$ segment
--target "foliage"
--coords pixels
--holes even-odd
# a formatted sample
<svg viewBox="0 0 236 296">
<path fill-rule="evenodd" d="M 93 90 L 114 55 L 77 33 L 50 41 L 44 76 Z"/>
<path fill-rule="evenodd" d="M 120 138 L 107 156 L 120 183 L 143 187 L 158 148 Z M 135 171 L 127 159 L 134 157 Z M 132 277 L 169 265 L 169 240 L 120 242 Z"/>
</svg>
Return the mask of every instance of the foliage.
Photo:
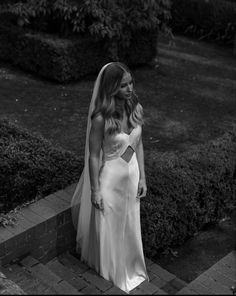
<svg viewBox="0 0 236 296">
<path fill-rule="evenodd" d="M 236 30 L 236 2 L 223 0 L 174 0 L 172 8 L 172 19 L 171 26 L 174 32 L 181 33 L 201 39 L 212 40 L 226 44 L 233 44 L 234 37 Z"/>
<path fill-rule="evenodd" d="M 5 5 L 5 10 L 15 15 L 21 22 L 22 26 L 29 25 L 37 30 L 42 30 L 58 32 L 64 37 L 73 33 L 88 33 L 99 39 L 107 39 L 116 42 L 122 42 L 124 46 L 129 46 L 132 35 L 134 32 L 142 30 L 156 31 L 160 28 L 163 32 L 170 33 L 169 25 L 171 0 L 138 0 L 134 1 L 128 0 L 116 0 L 112 1 L 106 0 L 27 0 L 11 4 Z"/>
<path fill-rule="evenodd" d="M 18 127 L 4 119 L 0 120 L 0 185 L 0 203 L 3 205 L 1 211 L 5 213 L 13 209 L 17 206 L 25 203 L 34 199 L 38 199 L 44 197 L 77 181 L 81 173 L 83 164 L 81 160 L 73 154 L 60 148 L 55 147 L 48 141 L 38 135 L 34 135 L 27 131 Z"/>
<path fill-rule="evenodd" d="M 187 152 L 175 152 L 163 153 L 151 151 L 145 156 L 148 187 L 148 196 L 141 201 L 141 215 L 144 249 L 146 255 L 150 258 L 162 250 L 182 243 L 188 238 L 192 236 L 206 223 L 216 221 L 228 214 L 236 205 L 235 201 L 236 181 L 236 131 L 232 131 L 219 138 L 204 145 L 197 145 Z M 32 134 L 25 130 L 14 125 L 6 120 L 0 120 L 0 160 L 1 164 L 0 171 L 0 201 L 4 206 L 4 212 L 38 199 L 64 188 L 68 185 L 77 181 L 83 166 L 82 161 L 69 152 L 52 146 L 50 142 L 37 135 Z M 0 224 L 10 223 L 9 216 L 5 214 L 0 216 Z"/>
<path fill-rule="evenodd" d="M 206 144 L 193 146 L 192 150 L 185 152 L 161 153 L 153 152 L 146 156 L 146 171 L 148 186 L 148 196 L 141 203 L 141 214 L 143 235 L 144 251 L 148 257 L 154 256 L 159 252 L 171 246 L 179 245 L 198 231 L 207 223 L 215 222 L 229 213 L 236 207 L 235 195 L 236 191 L 236 130 Z"/>
<path fill-rule="evenodd" d="M 135 66 L 147 63 L 155 57 L 156 53 L 156 39 L 157 37 L 155 33 L 141 31 L 131 37 L 132 46 L 125 48 L 121 44 L 117 44 L 115 52 L 116 58 L 111 51 L 110 41 L 105 42 L 101 40 L 96 40 L 90 36 L 86 35 L 73 38 L 60 38 L 44 33 L 37 33 L 27 30 L 18 27 L 5 20 L 0 22 L 0 58 L 10 61 L 14 64 L 19 66 L 26 70 L 31 71 L 49 79 L 61 82 L 66 82 L 79 79 L 89 74 L 96 73 L 106 63 L 112 60 L 119 60 L 124 62 L 130 66 Z"/>
</svg>

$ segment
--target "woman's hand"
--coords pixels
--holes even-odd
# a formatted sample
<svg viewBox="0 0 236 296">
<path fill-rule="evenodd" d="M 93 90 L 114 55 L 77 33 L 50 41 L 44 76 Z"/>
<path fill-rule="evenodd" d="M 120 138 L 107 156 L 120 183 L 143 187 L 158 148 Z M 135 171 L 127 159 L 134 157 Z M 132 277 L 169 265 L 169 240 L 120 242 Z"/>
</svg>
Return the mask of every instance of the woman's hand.
<svg viewBox="0 0 236 296">
<path fill-rule="evenodd" d="M 141 198 L 146 196 L 147 191 L 146 180 L 144 179 L 140 179 L 138 185 L 138 193 L 137 198 Z"/>
<path fill-rule="evenodd" d="M 102 210 L 104 210 L 103 199 L 100 193 L 101 192 L 95 191 L 97 192 L 92 192 L 91 195 L 91 202 L 93 206 L 97 209 Z"/>
</svg>

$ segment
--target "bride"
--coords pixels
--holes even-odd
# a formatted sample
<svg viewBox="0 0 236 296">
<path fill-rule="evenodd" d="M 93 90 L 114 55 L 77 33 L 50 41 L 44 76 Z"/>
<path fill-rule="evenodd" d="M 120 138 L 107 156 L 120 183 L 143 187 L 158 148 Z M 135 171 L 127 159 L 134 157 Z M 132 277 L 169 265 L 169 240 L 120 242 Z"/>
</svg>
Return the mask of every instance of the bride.
<svg viewBox="0 0 236 296">
<path fill-rule="evenodd" d="M 105 65 L 99 73 L 95 83 L 89 110 L 87 128 L 85 151 L 84 169 L 72 199 L 72 218 L 77 231 L 76 243 L 78 251 L 81 255 L 81 260 L 97 271 L 102 277 L 113 282 L 115 286 L 128 293 L 148 278 L 144 259 L 141 235 L 140 214 L 140 198 L 145 197 L 147 192 L 144 167 L 144 156 L 142 139 L 143 110 L 134 91 L 134 80 L 131 72 L 126 65 L 118 62 L 113 62 Z"/>
</svg>

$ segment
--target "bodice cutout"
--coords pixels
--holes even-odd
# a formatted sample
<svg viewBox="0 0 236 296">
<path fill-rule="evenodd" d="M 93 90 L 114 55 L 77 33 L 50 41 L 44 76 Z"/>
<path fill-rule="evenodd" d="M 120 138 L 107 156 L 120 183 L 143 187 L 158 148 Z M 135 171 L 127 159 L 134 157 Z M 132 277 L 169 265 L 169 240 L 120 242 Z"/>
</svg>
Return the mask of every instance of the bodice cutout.
<svg viewBox="0 0 236 296">
<path fill-rule="evenodd" d="M 103 152 L 103 160 L 111 160 L 119 157 L 125 152 L 129 145 L 130 146 L 131 146 L 134 151 L 135 151 L 141 135 L 141 127 L 142 126 L 138 125 L 128 134 L 124 132 L 117 133 L 113 135 L 109 135 L 107 132 L 104 136 L 102 148 Z"/>
</svg>

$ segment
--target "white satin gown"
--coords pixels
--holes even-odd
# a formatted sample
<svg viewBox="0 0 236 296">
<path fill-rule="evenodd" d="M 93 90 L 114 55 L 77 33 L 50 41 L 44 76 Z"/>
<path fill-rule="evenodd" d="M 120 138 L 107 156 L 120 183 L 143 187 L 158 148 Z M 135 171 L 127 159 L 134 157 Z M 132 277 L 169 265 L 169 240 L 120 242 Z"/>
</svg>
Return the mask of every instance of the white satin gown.
<svg viewBox="0 0 236 296">
<path fill-rule="evenodd" d="M 87 261 L 88 265 L 95 269 L 102 277 L 113 282 L 115 286 L 128 293 L 148 278 L 144 258 L 141 236 L 140 213 L 140 199 L 137 198 L 139 175 L 139 169 L 135 151 L 141 135 L 141 126 L 138 126 L 129 134 L 123 132 L 113 135 L 105 134 L 103 142 L 103 159 L 99 174 L 100 191 L 103 198 L 104 208 L 104 212 L 92 207 L 89 235 L 89 248 Z M 130 160 L 126 161 L 122 156 L 130 145 L 134 151 Z"/>
</svg>

